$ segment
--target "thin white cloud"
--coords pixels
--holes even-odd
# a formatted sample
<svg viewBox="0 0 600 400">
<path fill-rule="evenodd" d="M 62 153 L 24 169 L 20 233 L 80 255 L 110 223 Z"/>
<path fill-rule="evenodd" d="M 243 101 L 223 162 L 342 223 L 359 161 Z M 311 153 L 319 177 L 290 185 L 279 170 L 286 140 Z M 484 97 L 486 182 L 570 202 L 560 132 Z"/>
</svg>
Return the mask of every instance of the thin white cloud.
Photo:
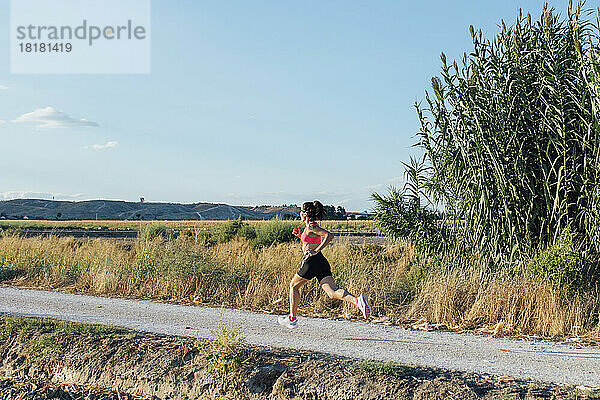
<svg viewBox="0 0 600 400">
<path fill-rule="evenodd" d="M 7 121 L 1 120 L 0 119 L 0 124 L 5 124 L 6 122 Z"/>
<path fill-rule="evenodd" d="M 56 109 L 56 108 L 50 106 L 43 108 L 37 109 L 32 112 L 24 114 L 12 121 L 17 123 L 26 122 L 36 123 L 36 129 L 72 128 L 75 127 L 96 127 L 100 126 L 96 122 L 90 121 L 84 118 L 76 119 L 65 113 Z"/>
<path fill-rule="evenodd" d="M 388 182 L 401 182 L 405 180 L 404 177 L 400 176 L 396 176 L 396 177 L 391 178 L 386 181 Z"/>
<path fill-rule="evenodd" d="M 368 191 L 387 189 L 390 186 L 403 187 L 404 183 L 406 182 L 404 178 L 400 176 L 396 176 L 386 180 L 387 183 L 382 183 L 373 185 L 363 186 L 361 190 Z"/>
<path fill-rule="evenodd" d="M 0 90 L 8 90 L 8 87 L 6 86 L 0 85 Z"/>
<path fill-rule="evenodd" d="M 0 200 L 28 199 L 37 199 L 52 200 L 54 197 L 54 200 L 65 200 L 70 201 L 81 200 L 84 196 L 84 194 L 74 194 L 52 193 L 45 192 L 25 191 L 7 191 L 5 192 L 0 192 Z"/>
<path fill-rule="evenodd" d="M 96 144 L 88 146 L 85 146 L 86 149 L 101 150 L 112 148 L 113 148 L 119 145 L 120 144 L 116 141 L 110 141 L 105 144 Z"/>
</svg>

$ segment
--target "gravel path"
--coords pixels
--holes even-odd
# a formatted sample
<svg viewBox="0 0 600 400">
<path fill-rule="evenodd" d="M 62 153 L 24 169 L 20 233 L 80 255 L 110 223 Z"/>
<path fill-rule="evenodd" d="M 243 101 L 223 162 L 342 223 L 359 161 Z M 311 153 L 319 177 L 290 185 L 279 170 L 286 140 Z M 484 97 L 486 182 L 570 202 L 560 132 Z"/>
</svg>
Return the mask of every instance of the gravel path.
<svg viewBox="0 0 600 400">
<path fill-rule="evenodd" d="M 600 386 L 600 349 L 591 347 L 577 348 L 562 344 L 507 339 L 455 333 L 413 331 L 378 324 L 310 318 L 299 318 L 299 327 L 293 330 L 279 326 L 275 315 L 220 308 L 176 305 L 151 301 L 87 296 L 58 292 L 0 287 L 0 313 L 51 317 L 72 321 L 116 325 L 147 332 L 208 338 L 221 320 L 242 325 L 246 343 L 318 351 L 349 357 L 381 360 L 432 367 L 533 379 L 562 384 Z"/>
</svg>

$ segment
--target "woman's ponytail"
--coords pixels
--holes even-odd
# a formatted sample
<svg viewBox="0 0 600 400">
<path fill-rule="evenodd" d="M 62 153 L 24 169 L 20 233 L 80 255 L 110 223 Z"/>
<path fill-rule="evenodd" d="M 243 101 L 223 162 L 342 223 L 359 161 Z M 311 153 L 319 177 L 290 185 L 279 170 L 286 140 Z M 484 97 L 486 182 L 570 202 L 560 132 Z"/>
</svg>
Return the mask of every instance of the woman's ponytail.
<svg viewBox="0 0 600 400">
<path fill-rule="evenodd" d="M 317 220 L 323 220 L 327 214 L 321 202 L 316 200 L 312 202 L 305 202 L 302 206 L 302 210 L 306 212 L 310 220 L 314 221 Z"/>
<path fill-rule="evenodd" d="M 320 202 L 316 200 L 313 203 L 313 204 L 315 208 L 315 215 L 316 213 L 315 219 L 320 220 L 326 219 L 325 218 L 327 214 L 321 202 Z"/>
</svg>

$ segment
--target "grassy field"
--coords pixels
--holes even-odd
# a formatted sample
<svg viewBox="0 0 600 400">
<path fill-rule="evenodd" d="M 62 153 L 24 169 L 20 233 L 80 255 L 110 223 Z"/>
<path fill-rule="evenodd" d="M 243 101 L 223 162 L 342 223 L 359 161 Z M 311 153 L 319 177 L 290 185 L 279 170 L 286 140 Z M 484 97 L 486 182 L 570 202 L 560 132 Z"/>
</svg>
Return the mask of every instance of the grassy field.
<svg viewBox="0 0 600 400">
<path fill-rule="evenodd" d="M 199 220 L 177 221 L 123 221 L 73 220 L 58 221 L 44 220 L 0 220 L 0 228 L 5 229 L 114 229 L 125 229 L 140 230 L 151 225 L 161 225 L 168 229 L 183 229 L 206 228 L 214 227 L 229 221 Z M 327 220 L 319 223 L 326 229 L 346 229 L 371 230 L 376 228 L 373 220 L 357 220 L 349 221 Z M 259 226 L 268 221 L 243 221 L 252 226 Z"/>
<path fill-rule="evenodd" d="M 12 285 L 65 290 L 91 294 L 153 299 L 188 304 L 208 304 L 278 313 L 287 312 L 289 281 L 298 269 L 302 257 L 299 243 L 295 242 L 256 246 L 254 240 L 235 234 L 208 241 L 205 236 L 181 235 L 176 239 L 167 239 L 160 235 L 141 236 L 133 242 L 101 239 L 83 241 L 70 238 L 24 238 L 16 234 L 5 233 L 0 239 L 0 282 Z M 529 275 L 526 271 L 494 272 L 477 267 L 473 259 L 451 254 L 432 256 L 418 255 L 409 244 L 402 242 L 385 246 L 373 245 L 333 244 L 322 251 L 331 264 L 334 277 L 339 284 L 354 294 L 366 293 L 371 300 L 374 319 L 424 328 L 466 329 L 497 335 L 522 335 L 579 340 L 600 341 L 600 295 L 597 287 L 575 290 L 558 287 Z M 300 309 L 302 315 L 335 318 L 360 318 L 359 313 L 353 306 L 329 299 L 313 280 L 304 288 Z"/>
</svg>

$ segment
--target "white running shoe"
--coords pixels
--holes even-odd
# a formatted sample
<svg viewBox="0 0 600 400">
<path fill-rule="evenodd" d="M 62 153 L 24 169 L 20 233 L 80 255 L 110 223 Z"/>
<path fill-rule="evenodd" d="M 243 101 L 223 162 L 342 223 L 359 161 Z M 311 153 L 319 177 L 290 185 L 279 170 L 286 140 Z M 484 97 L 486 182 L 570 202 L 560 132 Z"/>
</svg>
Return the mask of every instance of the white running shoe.
<svg viewBox="0 0 600 400">
<path fill-rule="evenodd" d="M 364 318 L 367 319 L 370 317 L 371 312 L 370 307 L 367 301 L 366 297 L 364 297 L 362 293 L 357 299 L 358 300 L 357 305 L 362 312 Z"/>
<path fill-rule="evenodd" d="M 284 315 L 286 316 L 279 316 L 278 319 L 278 323 L 291 329 L 296 328 L 297 326 L 297 318 L 292 321 L 290 319 L 289 315 Z"/>
</svg>

